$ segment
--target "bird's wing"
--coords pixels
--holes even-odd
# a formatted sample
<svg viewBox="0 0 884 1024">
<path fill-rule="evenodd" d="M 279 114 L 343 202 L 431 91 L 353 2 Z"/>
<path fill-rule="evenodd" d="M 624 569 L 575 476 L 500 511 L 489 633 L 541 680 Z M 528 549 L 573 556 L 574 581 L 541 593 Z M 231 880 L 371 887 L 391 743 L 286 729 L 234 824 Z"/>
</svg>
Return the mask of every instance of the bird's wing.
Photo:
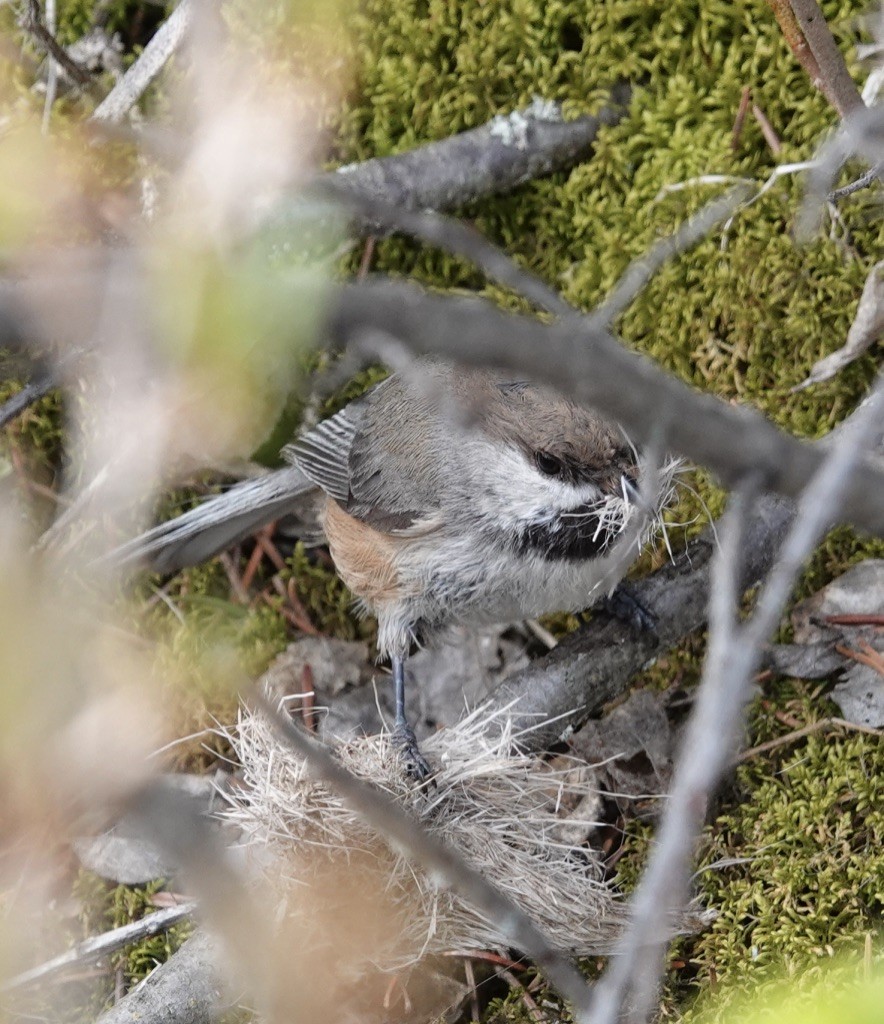
<svg viewBox="0 0 884 1024">
<path fill-rule="evenodd" d="M 413 400 L 402 400 L 404 383 L 395 376 L 382 382 L 365 395 L 307 433 L 286 449 L 285 454 L 304 474 L 333 498 L 350 514 L 371 526 L 386 532 L 401 533 L 424 532 L 434 520 L 440 506 L 432 461 L 423 457 L 424 445 L 418 424 L 426 422 L 426 417 L 417 416 Z"/>
</svg>

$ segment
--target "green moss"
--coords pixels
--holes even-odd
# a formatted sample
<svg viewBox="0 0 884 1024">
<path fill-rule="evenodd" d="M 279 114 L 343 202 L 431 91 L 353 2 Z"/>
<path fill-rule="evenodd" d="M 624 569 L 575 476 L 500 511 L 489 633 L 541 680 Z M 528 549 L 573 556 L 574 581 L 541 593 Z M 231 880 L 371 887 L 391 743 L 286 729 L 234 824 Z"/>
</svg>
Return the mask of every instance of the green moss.
<svg viewBox="0 0 884 1024">
<path fill-rule="evenodd" d="M 74 885 L 74 896 L 79 900 L 81 908 L 80 916 L 84 935 L 94 934 L 123 926 L 140 919 L 156 910 L 152 899 L 166 887 L 162 880 L 153 881 L 142 887 L 119 885 L 106 881 L 86 871 L 81 871 Z M 101 995 L 106 1007 L 113 1003 L 113 979 L 117 970 L 122 969 L 128 987 L 134 986 L 172 955 L 193 932 L 193 924 L 187 920 L 155 936 L 149 937 L 124 948 L 110 955 L 108 977 Z"/>
<path fill-rule="evenodd" d="M 284 574 L 293 580 L 297 596 L 320 632 L 350 640 L 359 639 L 374 640 L 376 631 L 373 619 L 361 619 L 355 611 L 353 596 L 337 575 L 329 563 L 319 559 L 299 542 L 290 560 L 290 574 Z"/>
</svg>

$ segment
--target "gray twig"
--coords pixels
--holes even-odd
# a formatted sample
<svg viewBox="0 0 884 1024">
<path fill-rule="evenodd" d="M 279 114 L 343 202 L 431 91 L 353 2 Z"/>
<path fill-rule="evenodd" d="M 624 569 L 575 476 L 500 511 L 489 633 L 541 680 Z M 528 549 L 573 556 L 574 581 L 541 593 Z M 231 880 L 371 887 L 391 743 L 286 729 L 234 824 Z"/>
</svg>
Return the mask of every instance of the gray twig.
<svg viewBox="0 0 884 1024">
<path fill-rule="evenodd" d="M 815 363 L 806 379 L 791 389 L 794 393 L 809 386 L 829 379 L 864 353 L 884 332 L 884 259 L 874 265 L 867 276 L 854 318 L 843 346 Z"/>
<path fill-rule="evenodd" d="M 0 985 L 0 991 L 7 992 L 33 984 L 72 967 L 91 963 L 119 949 L 164 931 L 193 914 L 196 907 L 195 902 L 186 902 L 179 905 L 156 911 L 139 920 L 85 940 L 75 945 L 72 949 L 33 968 L 14 976 Z"/>
<path fill-rule="evenodd" d="M 138 101 L 153 80 L 182 42 L 191 16 L 192 0 L 181 0 L 178 6 L 154 34 L 137 60 L 117 83 L 92 114 L 92 119 L 99 121 L 119 122 Z"/>
<path fill-rule="evenodd" d="M 533 274 L 523 269 L 508 255 L 468 224 L 430 211 L 420 211 L 394 205 L 382 199 L 365 195 L 342 187 L 342 179 L 327 177 L 322 182 L 333 195 L 356 213 L 361 223 L 359 227 L 373 235 L 393 231 L 410 235 L 451 254 L 465 258 L 476 265 L 492 280 L 520 294 L 538 307 L 560 316 L 576 315 L 576 310 L 552 288 Z"/>
<path fill-rule="evenodd" d="M 607 327 L 633 302 L 650 280 L 665 263 L 703 239 L 717 224 L 731 216 L 742 202 L 747 199 L 751 190 L 747 185 L 740 185 L 712 201 L 681 225 L 676 232 L 658 241 L 646 253 L 631 263 L 607 298 L 593 313 L 589 319 L 590 323 L 601 328 Z"/>
<path fill-rule="evenodd" d="M 828 193 L 826 197 L 826 201 L 834 203 L 874 184 L 884 176 L 884 163 L 879 162 L 858 178 L 852 182 Z"/>
<path fill-rule="evenodd" d="M 47 53 L 51 61 L 55 61 L 70 77 L 73 81 L 87 89 L 93 84 L 90 75 L 75 61 L 71 57 L 59 43 L 43 22 L 38 0 L 28 0 L 28 6 L 24 21 L 24 26 Z"/>
<path fill-rule="evenodd" d="M 816 0 L 789 0 L 799 25 L 819 68 L 820 80 L 819 85 L 842 119 L 865 104 L 847 69 L 846 64 Z"/>
<path fill-rule="evenodd" d="M 47 372 L 24 385 L 24 387 L 0 406 L 0 430 L 31 405 L 47 394 L 57 383 L 53 375 Z"/>
<path fill-rule="evenodd" d="M 351 194 L 411 209 L 452 210 L 485 196 L 508 192 L 534 178 L 545 176 L 572 166 L 590 152 L 600 128 L 621 121 L 633 93 L 627 82 L 613 86 L 609 103 L 596 115 L 565 122 L 551 106 L 537 101 L 531 108 L 497 116 L 482 126 L 437 142 L 425 144 L 405 153 L 342 167 L 328 175 Z M 286 218 L 285 206 L 279 208 L 279 217 Z"/>
</svg>

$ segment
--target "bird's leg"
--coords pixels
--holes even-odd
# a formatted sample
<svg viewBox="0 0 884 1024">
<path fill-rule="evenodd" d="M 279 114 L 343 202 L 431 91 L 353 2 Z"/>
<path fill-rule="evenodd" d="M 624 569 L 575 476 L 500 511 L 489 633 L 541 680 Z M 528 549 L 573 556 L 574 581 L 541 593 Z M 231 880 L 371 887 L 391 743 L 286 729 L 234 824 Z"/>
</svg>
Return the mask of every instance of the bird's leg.
<svg viewBox="0 0 884 1024">
<path fill-rule="evenodd" d="M 421 783 L 431 775 L 430 766 L 421 753 L 413 730 L 407 720 L 405 712 L 405 672 L 404 659 L 394 655 L 391 660 L 395 695 L 395 719 L 392 740 L 394 746 L 403 757 L 408 774 Z"/>
</svg>

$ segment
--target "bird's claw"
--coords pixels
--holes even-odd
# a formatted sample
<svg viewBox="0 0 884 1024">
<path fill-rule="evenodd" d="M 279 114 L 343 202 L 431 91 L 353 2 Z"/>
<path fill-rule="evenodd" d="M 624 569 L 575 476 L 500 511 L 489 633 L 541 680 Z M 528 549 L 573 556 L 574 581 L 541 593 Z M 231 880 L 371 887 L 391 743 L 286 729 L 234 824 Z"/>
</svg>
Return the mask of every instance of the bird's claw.
<svg viewBox="0 0 884 1024">
<path fill-rule="evenodd" d="M 416 782 L 422 783 L 428 780 L 433 773 L 431 767 L 422 754 L 413 730 L 407 722 L 401 722 L 395 724 L 391 737 L 393 746 L 404 762 L 407 774 Z"/>
<path fill-rule="evenodd" d="M 644 605 L 626 581 L 621 581 L 610 596 L 602 601 L 602 606 L 610 616 L 622 622 L 637 632 L 650 634 L 656 636 L 657 616 Z"/>
</svg>

